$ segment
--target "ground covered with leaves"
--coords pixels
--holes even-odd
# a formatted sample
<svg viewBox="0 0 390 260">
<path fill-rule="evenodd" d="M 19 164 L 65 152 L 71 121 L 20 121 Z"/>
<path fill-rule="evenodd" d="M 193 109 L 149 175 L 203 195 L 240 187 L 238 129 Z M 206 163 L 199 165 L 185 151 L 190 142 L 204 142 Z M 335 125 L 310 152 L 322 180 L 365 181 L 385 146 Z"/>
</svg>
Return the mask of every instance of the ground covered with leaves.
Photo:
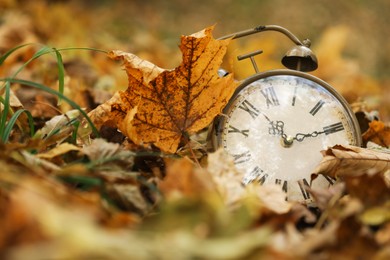
<svg viewBox="0 0 390 260">
<path fill-rule="evenodd" d="M 0 25 L 0 68 L 1 104 L 0 129 L 0 258 L 9 259 L 291 259 L 388 259 L 390 255 L 390 134 L 385 82 L 356 71 L 356 63 L 341 55 L 346 39 L 345 27 L 334 27 L 325 32 L 317 48 L 320 67 L 315 74 L 332 84 L 351 102 L 362 129 L 364 147 L 334 146 L 323 152 L 324 159 L 313 173 L 339 178 L 339 182 L 326 191 L 307 188 L 317 207 L 287 201 L 279 186 L 264 186 L 254 183 L 244 187 L 232 159 L 221 150 L 210 152 L 207 146 L 207 129 L 232 95 L 237 84 L 234 78 L 244 78 L 251 69 L 250 64 L 238 64 L 233 59 L 238 49 L 245 52 L 260 42 L 252 40 L 241 46 L 230 40 L 216 40 L 213 36 L 214 26 L 179 39 L 178 64 L 174 69 L 165 69 L 155 66 L 156 60 L 169 59 L 161 41 L 159 54 L 149 53 L 154 63 L 139 57 L 141 50 L 130 53 L 120 50 L 104 51 L 92 48 L 104 44 L 106 40 L 86 48 L 55 48 L 40 44 L 53 29 L 37 18 L 33 19 L 10 12 Z M 216 72 L 222 65 L 234 71 L 231 76 L 220 78 Z M 85 30 L 76 26 L 69 39 L 74 43 Z M 263 39 L 261 43 L 272 50 L 275 43 Z M 37 12 L 48 12 L 47 5 L 35 6 Z M 273 65 L 272 57 L 264 53 L 267 66 Z M 54 8 L 51 15 L 65 15 Z"/>
</svg>

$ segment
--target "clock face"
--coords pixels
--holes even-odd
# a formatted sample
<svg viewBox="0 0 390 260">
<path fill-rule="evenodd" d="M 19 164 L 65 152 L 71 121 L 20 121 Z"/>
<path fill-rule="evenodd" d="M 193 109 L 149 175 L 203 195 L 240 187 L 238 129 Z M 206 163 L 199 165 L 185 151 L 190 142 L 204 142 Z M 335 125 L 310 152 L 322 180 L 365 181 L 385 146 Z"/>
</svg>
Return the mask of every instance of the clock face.
<svg viewBox="0 0 390 260">
<path fill-rule="evenodd" d="M 264 76 L 258 75 L 241 85 L 225 110 L 219 128 L 218 146 L 222 146 L 234 159 L 236 165 L 243 175 L 242 183 L 246 184 L 256 181 L 264 185 L 269 184 L 278 184 L 286 192 L 288 200 L 301 201 L 311 201 L 310 194 L 306 191 L 305 186 L 326 188 L 333 184 L 335 180 L 321 175 L 311 182 L 311 173 L 322 159 L 320 151 L 336 144 L 360 145 L 360 132 L 353 114 L 344 100 L 330 86 L 314 77 L 306 74 L 291 72 L 291 75 L 276 75 Z"/>
</svg>

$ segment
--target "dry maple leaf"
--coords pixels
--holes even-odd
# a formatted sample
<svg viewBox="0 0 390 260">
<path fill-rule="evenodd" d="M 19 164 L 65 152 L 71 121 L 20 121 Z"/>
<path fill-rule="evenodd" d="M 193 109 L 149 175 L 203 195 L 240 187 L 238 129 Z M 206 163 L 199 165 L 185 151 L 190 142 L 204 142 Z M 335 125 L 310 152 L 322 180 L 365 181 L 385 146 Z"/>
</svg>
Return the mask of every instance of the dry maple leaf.
<svg viewBox="0 0 390 260">
<path fill-rule="evenodd" d="M 219 114 L 232 95 L 237 85 L 234 81 L 232 74 L 220 79 L 217 73 L 220 66 L 230 40 L 215 40 L 211 34 L 214 27 L 209 27 L 204 30 L 189 36 L 182 36 L 180 48 L 183 60 L 181 64 L 173 70 L 164 70 L 147 61 L 141 59 L 133 54 L 117 51 L 110 52 L 110 58 L 123 61 L 128 77 L 129 84 L 126 90 L 116 95 L 91 114 L 91 118 L 97 123 L 98 127 L 106 121 L 111 121 L 128 137 L 136 144 L 147 146 L 152 144 L 166 152 L 175 153 L 183 138 L 202 129 L 211 123 L 215 116 Z"/>
</svg>

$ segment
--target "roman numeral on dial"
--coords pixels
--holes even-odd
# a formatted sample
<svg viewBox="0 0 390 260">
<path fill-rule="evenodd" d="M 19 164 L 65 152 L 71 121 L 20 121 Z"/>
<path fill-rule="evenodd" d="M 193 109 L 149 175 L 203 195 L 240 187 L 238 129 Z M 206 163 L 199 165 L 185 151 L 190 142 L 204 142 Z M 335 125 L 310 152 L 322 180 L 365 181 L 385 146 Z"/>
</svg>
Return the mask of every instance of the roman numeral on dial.
<svg viewBox="0 0 390 260">
<path fill-rule="evenodd" d="M 298 183 L 300 190 L 302 194 L 302 196 L 305 200 L 310 199 L 310 194 L 306 189 L 306 187 L 310 187 L 310 186 L 306 179 L 302 179 L 298 181 Z"/>
<path fill-rule="evenodd" d="M 239 130 L 239 129 L 230 125 L 229 126 L 228 133 L 237 133 L 241 134 L 246 137 L 248 137 L 249 131 L 248 129 L 243 130 Z"/>
<path fill-rule="evenodd" d="M 323 126 L 323 130 L 326 135 L 334 133 L 340 131 L 344 130 L 344 127 L 342 123 L 340 122 L 334 124 L 324 127 Z"/>
<path fill-rule="evenodd" d="M 323 175 L 324 178 L 328 181 L 330 185 L 333 185 L 336 181 L 336 179 L 329 176 Z"/>
<path fill-rule="evenodd" d="M 242 182 L 245 186 L 246 185 L 254 181 L 256 181 L 260 183 L 260 184 L 264 184 L 267 178 L 268 178 L 268 174 L 263 174 L 263 170 L 258 166 L 254 167 L 251 172 L 246 174 L 243 179 Z"/>
<path fill-rule="evenodd" d="M 276 179 L 275 180 L 275 184 L 280 185 L 281 185 L 282 189 L 286 194 L 287 192 L 287 190 L 288 184 L 286 180 Z"/>
<path fill-rule="evenodd" d="M 237 107 L 249 113 L 252 118 L 255 119 L 259 114 L 259 110 L 250 103 L 249 101 L 245 100 L 239 105 L 241 106 Z"/>
<path fill-rule="evenodd" d="M 257 180 L 260 184 L 264 184 L 265 181 L 268 176 L 268 174 L 266 174 L 262 175 L 263 172 L 264 171 L 259 168 L 261 167 L 256 166 L 251 172 L 249 175 L 254 179 L 252 180 Z"/>
<path fill-rule="evenodd" d="M 325 102 L 321 100 L 317 102 L 315 106 L 311 109 L 310 114 L 313 116 L 318 112 L 325 103 Z"/>
<path fill-rule="evenodd" d="M 279 101 L 276 95 L 275 91 L 273 87 L 269 87 L 261 91 L 262 95 L 264 96 L 266 100 L 267 108 L 269 108 L 271 106 L 275 106 L 279 105 Z"/>
<path fill-rule="evenodd" d="M 251 155 L 249 151 L 244 152 L 239 154 L 236 154 L 232 155 L 234 159 L 234 163 L 237 164 L 243 163 L 249 161 L 251 159 Z"/>
<path fill-rule="evenodd" d="M 295 106 L 296 101 L 297 91 L 297 89 L 299 88 L 295 87 L 293 96 L 291 105 L 294 106 Z"/>
</svg>

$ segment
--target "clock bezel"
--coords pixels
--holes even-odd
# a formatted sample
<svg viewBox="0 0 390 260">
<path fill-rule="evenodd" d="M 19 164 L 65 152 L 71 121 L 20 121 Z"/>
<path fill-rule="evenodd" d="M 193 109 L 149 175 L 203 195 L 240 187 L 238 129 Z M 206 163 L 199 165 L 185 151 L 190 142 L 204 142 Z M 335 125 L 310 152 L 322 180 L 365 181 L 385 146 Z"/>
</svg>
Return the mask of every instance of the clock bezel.
<svg viewBox="0 0 390 260">
<path fill-rule="evenodd" d="M 337 99 L 343 107 L 347 114 L 353 125 L 354 135 L 356 143 L 350 145 L 358 146 L 362 146 L 362 140 L 360 127 L 355 115 L 352 110 L 349 104 L 342 95 L 337 92 L 332 86 L 323 80 L 313 75 L 299 71 L 287 69 L 278 69 L 274 70 L 271 70 L 255 74 L 243 80 L 241 84 L 237 88 L 228 103 L 225 107 L 220 115 L 215 118 L 212 126 L 210 136 L 211 140 L 211 149 L 214 151 L 221 147 L 223 147 L 222 142 L 222 138 L 223 128 L 226 122 L 228 115 L 232 109 L 233 103 L 240 94 L 243 89 L 244 89 L 250 84 L 258 80 L 274 76 L 295 76 L 303 78 L 311 81 L 317 84 L 322 87 Z"/>
</svg>

